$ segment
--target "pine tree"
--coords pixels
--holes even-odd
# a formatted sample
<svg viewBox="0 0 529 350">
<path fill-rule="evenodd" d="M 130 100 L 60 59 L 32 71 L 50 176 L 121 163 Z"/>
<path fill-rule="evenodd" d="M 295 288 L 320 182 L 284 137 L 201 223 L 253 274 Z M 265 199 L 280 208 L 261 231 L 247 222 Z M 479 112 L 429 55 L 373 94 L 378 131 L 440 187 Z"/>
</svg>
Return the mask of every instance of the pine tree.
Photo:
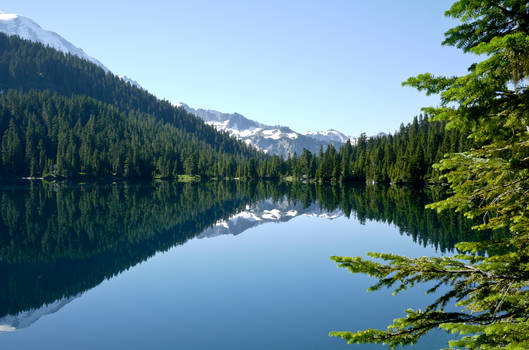
<svg viewBox="0 0 529 350">
<path fill-rule="evenodd" d="M 421 310 L 408 309 L 405 317 L 397 319 L 385 330 L 370 329 L 357 332 L 333 332 L 332 335 L 341 337 L 350 343 L 384 343 L 392 347 L 413 343 L 431 330 L 438 327 L 460 334 L 459 339 L 450 342 L 451 347 L 474 349 L 529 349 L 529 265 L 529 132 L 529 92 L 526 82 L 529 75 L 529 3 L 519 0 L 503 0 L 487 1 L 459 0 L 445 13 L 449 16 L 460 19 L 463 23 L 447 31 L 444 43 L 474 54 L 486 56 L 484 60 L 471 66 L 467 74 L 459 77 L 437 77 L 430 74 L 423 74 L 408 80 L 405 84 L 441 96 L 441 107 L 424 109 L 437 120 L 447 121 L 447 128 L 456 128 L 469 132 L 473 143 L 471 149 L 461 152 L 460 138 L 453 136 L 445 145 L 452 154 L 435 167 L 444 173 L 441 178 L 449 182 L 453 193 L 448 199 L 429 205 L 433 209 L 462 211 L 469 218 L 481 218 L 482 224 L 473 227 L 478 230 L 508 230 L 504 238 L 476 243 L 458 243 L 457 248 L 462 252 L 454 257 L 415 258 L 379 253 L 368 254 L 376 261 L 360 258 L 332 257 L 338 264 L 354 273 L 368 274 L 379 281 L 372 289 L 394 286 L 399 293 L 418 283 L 433 282 L 432 293 L 444 285 L 445 290 L 434 303 Z M 456 301 L 459 310 L 447 312 L 444 307 Z"/>
</svg>

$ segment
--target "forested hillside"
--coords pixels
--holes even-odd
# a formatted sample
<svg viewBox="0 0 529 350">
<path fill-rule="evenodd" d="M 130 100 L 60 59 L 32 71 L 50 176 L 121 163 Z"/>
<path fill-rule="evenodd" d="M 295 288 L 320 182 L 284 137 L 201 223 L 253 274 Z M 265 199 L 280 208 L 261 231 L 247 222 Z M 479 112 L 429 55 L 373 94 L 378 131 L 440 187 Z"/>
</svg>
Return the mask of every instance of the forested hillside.
<svg viewBox="0 0 529 350">
<path fill-rule="evenodd" d="M 94 176 L 119 176 L 132 177 L 173 176 L 184 173 L 215 176 L 223 173 L 224 169 L 244 160 L 262 157 L 257 151 L 206 124 L 194 116 L 166 101 L 161 101 L 146 91 L 135 87 L 89 62 L 72 55 L 67 55 L 39 44 L 0 34 L 0 87 L 2 94 L 0 101 L 1 176 L 32 176 L 55 175 L 73 177 L 84 173 Z"/>
<path fill-rule="evenodd" d="M 43 45 L 0 34 L 0 177 L 34 177 L 51 176 L 68 178 L 109 176 L 127 178 L 139 177 L 146 178 L 158 177 L 173 178 L 184 174 L 208 177 L 254 179 L 261 178 L 278 179 L 288 177 L 294 180 L 304 179 L 322 182 L 346 182 L 365 181 L 401 183 L 424 182 L 436 177 L 431 165 L 443 158 L 444 154 L 466 150 L 470 146 L 467 135 L 455 130 L 446 131 L 443 123 L 430 121 L 421 115 L 392 135 L 370 138 L 362 135 L 355 145 L 347 143 L 337 151 L 332 145 L 316 154 L 305 150 L 286 159 L 276 156 L 267 156 L 242 142 L 216 130 L 198 118 L 128 83 L 90 62 L 71 55 L 67 55 Z"/>
</svg>

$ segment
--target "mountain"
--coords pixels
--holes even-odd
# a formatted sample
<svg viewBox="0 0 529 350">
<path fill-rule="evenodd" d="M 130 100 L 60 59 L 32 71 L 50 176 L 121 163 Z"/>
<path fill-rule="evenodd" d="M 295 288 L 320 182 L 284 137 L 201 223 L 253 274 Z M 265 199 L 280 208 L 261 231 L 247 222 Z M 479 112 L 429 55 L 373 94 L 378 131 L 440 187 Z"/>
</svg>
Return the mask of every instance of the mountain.
<svg viewBox="0 0 529 350">
<path fill-rule="evenodd" d="M 201 118 L 207 123 L 213 126 L 218 130 L 227 132 L 231 135 L 269 154 L 287 156 L 294 153 L 301 154 L 303 149 L 307 149 L 313 153 L 317 153 L 321 147 L 325 148 L 331 144 L 338 148 L 350 138 L 354 143 L 354 139 L 336 130 L 332 130 L 303 134 L 296 132 L 285 126 L 270 126 L 256 122 L 236 113 L 230 114 L 210 110 L 194 109 L 184 104 L 177 104 L 189 112 Z M 16 35 L 24 39 L 40 43 L 67 54 L 71 54 L 94 63 L 107 73 L 110 71 L 101 62 L 85 53 L 82 49 L 76 46 L 55 32 L 46 30 L 29 18 L 14 14 L 0 13 L 0 32 L 9 35 Z M 124 81 L 137 88 L 142 88 L 138 82 L 126 76 L 118 76 Z"/>
<path fill-rule="evenodd" d="M 350 139 L 355 144 L 355 139 L 340 132 L 333 130 L 303 134 L 297 132 L 285 126 L 272 126 L 263 124 L 249 119 L 238 113 L 223 113 L 215 110 L 195 109 L 183 103 L 177 103 L 176 106 L 183 108 L 188 112 L 197 116 L 204 120 L 208 124 L 214 126 L 217 130 L 226 132 L 231 136 L 235 137 L 269 154 L 286 157 L 290 154 L 297 153 L 299 156 L 305 148 L 314 153 L 318 153 L 321 147 L 326 148 L 331 145 L 338 148 Z"/>
</svg>

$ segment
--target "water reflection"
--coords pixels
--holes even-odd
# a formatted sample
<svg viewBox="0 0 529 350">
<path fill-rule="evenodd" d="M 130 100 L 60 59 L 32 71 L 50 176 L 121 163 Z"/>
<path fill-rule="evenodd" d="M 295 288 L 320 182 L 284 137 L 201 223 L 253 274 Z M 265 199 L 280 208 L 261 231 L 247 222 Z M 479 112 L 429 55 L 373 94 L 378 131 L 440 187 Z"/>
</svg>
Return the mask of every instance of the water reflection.
<svg viewBox="0 0 529 350">
<path fill-rule="evenodd" d="M 384 222 L 398 226 L 401 233 L 412 236 L 414 241 L 423 245 L 432 245 L 443 251 L 450 250 L 457 241 L 483 238 L 469 235 L 471 223 L 453 214 L 440 215 L 424 209 L 424 204 L 440 198 L 441 192 L 436 188 L 423 188 L 372 186 L 329 187 L 309 184 L 216 182 L 195 184 L 162 182 L 150 184 L 87 184 L 81 185 L 34 183 L 5 186 L 0 187 L 0 222 L 0 332 L 27 327 L 42 316 L 55 312 L 85 291 L 162 251 L 181 244 L 192 238 L 204 238 L 227 234 L 238 235 L 252 227 L 273 222 L 284 222 L 301 215 L 333 219 L 341 216 L 354 217 L 361 222 L 372 220 Z"/>
<path fill-rule="evenodd" d="M 7 315 L 1 318 L 0 319 L 0 332 L 9 332 L 26 328 L 30 326 L 37 321 L 42 317 L 56 312 L 76 298 L 78 296 L 74 296 L 57 300 L 49 304 L 46 304 L 36 309 L 32 309 L 18 313 L 17 315 Z"/>
</svg>

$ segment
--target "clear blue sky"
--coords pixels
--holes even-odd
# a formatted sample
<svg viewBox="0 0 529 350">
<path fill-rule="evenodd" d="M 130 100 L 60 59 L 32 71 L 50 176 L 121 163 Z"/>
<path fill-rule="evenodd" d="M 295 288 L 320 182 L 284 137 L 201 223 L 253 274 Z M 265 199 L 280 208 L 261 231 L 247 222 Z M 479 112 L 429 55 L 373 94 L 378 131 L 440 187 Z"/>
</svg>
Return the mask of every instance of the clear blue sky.
<svg viewBox="0 0 529 350">
<path fill-rule="evenodd" d="M 436 103 L 436 98 L 427 98 L 411 89 L 401 87 L 401 82 L 410 76 L 425 72 L 461 75 L 475 58 L 452 48 L 440 46 L 444 32 L 455 23 L 442 15 L 453 1 L 443 0 L 382 0 L 378 1 L 336 0 L 278 0 L 256 1 L 247 0 L 213 1 L 200 0 L 172 1 L 93 0 L 89 1 L 53 0 L 3 0 L 0 10 L 30 17 L 46 29 L 55 31 L 99 60 L 114 72 L 131 77 L 157 96 L 175 102 L 185 102 L 191 106 L 239 113 L 263 123 L 287 125 L 301 132 L 334 128 L 355 136 L 362 132 L 372 134 L 382 131 L 391 132 L 420 112 L 420 107 Z"/>
</svg>

